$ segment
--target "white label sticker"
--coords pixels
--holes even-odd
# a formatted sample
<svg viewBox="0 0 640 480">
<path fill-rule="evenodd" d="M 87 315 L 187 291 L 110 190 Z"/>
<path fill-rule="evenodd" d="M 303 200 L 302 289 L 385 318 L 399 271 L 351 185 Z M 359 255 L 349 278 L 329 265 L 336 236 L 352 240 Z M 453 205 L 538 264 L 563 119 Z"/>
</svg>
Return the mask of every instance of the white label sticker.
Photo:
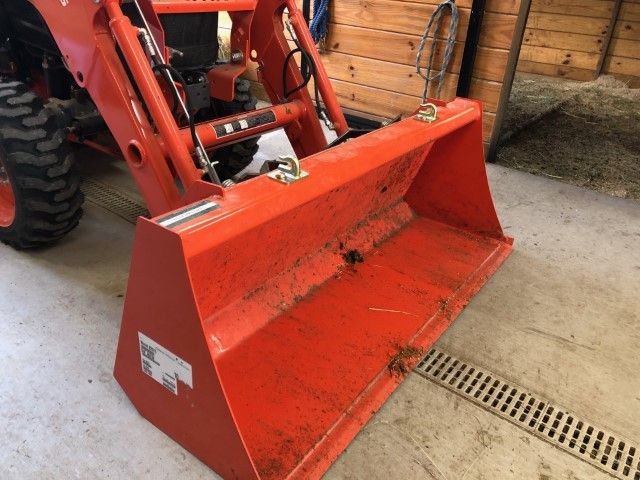
<svg viewBox="0 0 640 480">
<path fill-rule="evenodd" d="M 249 126 L 248 122 L 244 119 L 240 120 L 239 121 L 239 122 L 241 129 L 247 129 Z"/>
<path fill-rule="evenodd" d="M 224 125 L 225 131 L 229 134 L 234 132 L 234 129 L 232 124 L 229 123 Z"/>
<path fill-rule="evenodd" d="M 191 365 L 182 359 L 160 345 L 139 331 L 139 338 L 142 369 L 145 373 L 176 395 L 178 394 L 177 385 L 178 380 L 193 388 L 192 369 Z"/>
</svg>

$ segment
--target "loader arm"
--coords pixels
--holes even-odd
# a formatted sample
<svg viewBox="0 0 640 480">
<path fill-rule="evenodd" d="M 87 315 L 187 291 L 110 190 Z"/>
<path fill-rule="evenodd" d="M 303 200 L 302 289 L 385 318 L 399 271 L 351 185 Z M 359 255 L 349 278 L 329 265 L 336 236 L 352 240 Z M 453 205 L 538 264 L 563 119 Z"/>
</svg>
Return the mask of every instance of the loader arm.
<svg viewBox="0 0 640 480">
<path fill-rule="evenodd" d="M 196 148 L 187 127 L 179 127 L 168 102 L 162 77 L 153 67 L 143 34 L 123 12 L 120 0 L 102 0 L 98 2 L 31 0 L 41 14 L 78 86 L 87 90 L 118 144 L 150 212 L 155 215 L 170 211 L 205 195 L 224 195 L 224 189 L 206 179 L 206 169 L 195 157 Z M 330 118 L 339 134 L 347 132 L 346 122 L 301 15 L 293 0 L 279 0 L 204 2 L 157 0 L 138 0 L 150 35 L 162 54 L 162 61 L 168 62 L 169 51 L 165 47 L 159 15 L 172 15 L 226 11 L 232 19 L 231 47 L 238 61 L 212 69 L 208 74 L 212 96 L 227 99 L 233 95 L 234 80 L 243 73 L 250 58 L 259 64 L 261 78 L 274 106 L 249 115 L 238 115 L 227 120 L 222 126 L 241 120 L 252 126 L 234 131 L 232 136 L 219 133 L 220 122 L 196 125 L 196 133 L 206 149 L 212 149 L 272 130 L 284 128 L 298 157 L 303 158 L 325 149 L 327 142 L 317 120 L 315 108 L 308 90 L 303 87 L 284 100 L 282 72 L 285 67 L 289 86 L 302 84 L 303 80 L 294 60 L 284 65 L 290 48 L 284 35 L 283 14 L 286 10 L 299 42 L 313 57 L 318 68 L 316 79 Z"/>
</svg>

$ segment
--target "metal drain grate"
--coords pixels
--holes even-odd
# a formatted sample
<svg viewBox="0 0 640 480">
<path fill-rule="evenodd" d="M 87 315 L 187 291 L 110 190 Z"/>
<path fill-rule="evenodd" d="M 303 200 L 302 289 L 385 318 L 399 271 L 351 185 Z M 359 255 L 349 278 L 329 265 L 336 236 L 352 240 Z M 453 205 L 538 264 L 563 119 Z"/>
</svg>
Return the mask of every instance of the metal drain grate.
<svg viewBox="0 0 640 480">
<path fill-rule="evenodd" d="M 90 178 L 86 178 L 82 180 L 81 189 L 87 199 L 111 212 L 129 222 L 135 224 L 139 216 L 149 217 L 149 213 L 144 204 L 141 203 L 109 185 L 103 183 Z"/>
<path fill-rule="evenodd" d="M 418 365 L 414 371 L 427 379 L 452 391 L 526 430 L 532 434 L 564 450 L 609 474 L 621 479 L 640 480 L 640 457 L 637 447 L 620 436 L 599 428 L 581 419 L 572 413 L 537 396 L 526 392 L 522 388 L 479 368 L 436 349 L 432 349 Z"/>
</svg>

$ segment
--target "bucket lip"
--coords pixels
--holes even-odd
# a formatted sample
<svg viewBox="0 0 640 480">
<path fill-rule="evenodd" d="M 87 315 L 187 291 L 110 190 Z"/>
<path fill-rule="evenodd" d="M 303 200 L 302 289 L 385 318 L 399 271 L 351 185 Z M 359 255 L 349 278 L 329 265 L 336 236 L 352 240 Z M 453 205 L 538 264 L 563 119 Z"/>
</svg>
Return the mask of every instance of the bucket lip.
<svg viewBox="0 0 640 480">
<path fill-rule="evenodd" d="M 220 207 L 183 223 L 170 230 L 179 235 L 195 233 L 213 223 L 220 222 L 247 209 L 262 208 L 266 205 L 288 205 L 294 193 L 312 191 L 316 194 L 323 194 L 374 169 L 416 149 L 425 148 L 439 139 L 468 124 L 481 119 L 482 114 L 479 102 L 463 98 L 457 98 L 440 108 L 438 121 L 427 123 L 416 119 L 412 116 L 401 121 L 371 132 L 327 150 L 322 151 L 303 159 L 302 164 L 309 177 L 290 185 L 285 185 L 262 175 L 233 186 L 225 190 L 223 196 L 211 196 L 206 199 L 215 203 Z M 140 220 L 161 224 L 162 219 L 172 215 L 185 207 L 180 208 L 149 219 Z M 203 201 L 202 198 L 191 203 L 186 207 L 191 207 Z M 361 158 L 366 156 L 367 162 L 360 162 Z M 309 188 L 309 184 L 315 185 L 315 189 Z M 323 191 L 318 192 L 319 185 Z"/>
</svg>

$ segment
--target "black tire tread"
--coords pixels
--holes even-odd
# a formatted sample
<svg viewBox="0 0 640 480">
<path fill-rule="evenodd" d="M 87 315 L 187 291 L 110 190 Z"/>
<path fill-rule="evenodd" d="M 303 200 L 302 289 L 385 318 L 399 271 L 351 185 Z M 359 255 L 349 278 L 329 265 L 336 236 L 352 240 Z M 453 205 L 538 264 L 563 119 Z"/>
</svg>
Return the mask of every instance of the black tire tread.
<svg viewBox="0 0 640 480">
<path fill-rule="evenodd" d="M 16 200 L 16 215 L 13 224 L 7 227 L 0 227 L 0 240 L 18 249 L 43 246 L 58 241 L 77 226 L 82 215 L 83 194 L 80 190 L 80 181 L 74 166 L 73 150 L 67 142 L 54 110 L 50 108 L 22 82 L 0 78 L 0 155 L 8 172 Z"/>
</svg>

